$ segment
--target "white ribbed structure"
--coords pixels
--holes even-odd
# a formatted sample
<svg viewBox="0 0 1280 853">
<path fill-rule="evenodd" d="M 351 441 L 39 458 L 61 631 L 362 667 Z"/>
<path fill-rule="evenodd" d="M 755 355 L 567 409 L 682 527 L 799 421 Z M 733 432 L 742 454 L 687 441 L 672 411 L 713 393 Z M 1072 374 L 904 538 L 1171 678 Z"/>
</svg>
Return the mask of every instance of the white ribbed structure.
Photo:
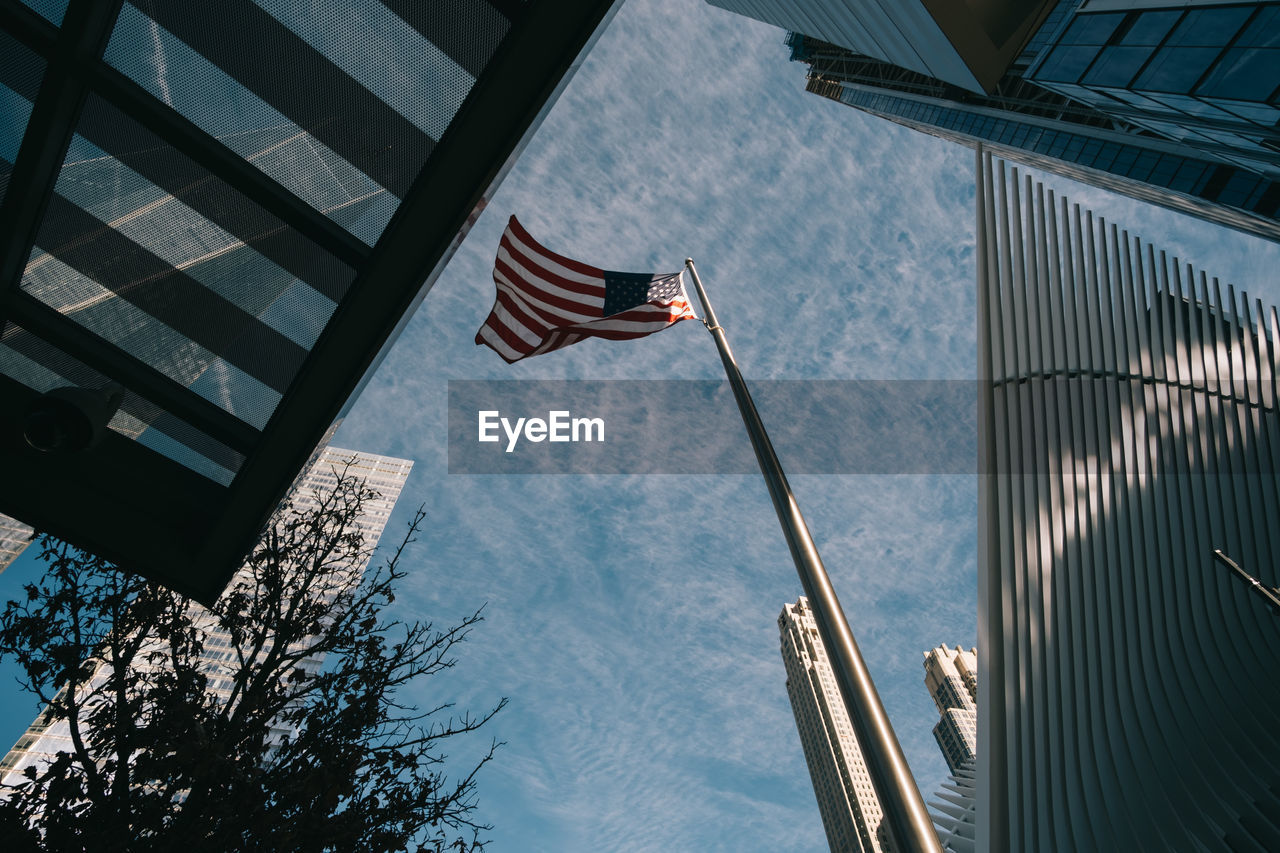
<svg viewBox="0 0 1280 853">
<path fill-rule="evenodd" d="M 983 662 L 978 738 L 978 850 L 992 851 L 1280 850 L 1280 620 L 1213 560 L 1218 547 L 1269 586 L 1276 586 L 1280 509 L 1276 461 L 1280 448 L 1276 401 L 1278 323 L 1275 309 L 1268 309 L 1057 196 L 979 151 L 977 194 L 981 453 L 979 549 L 979 655 Z"/>
<path fill-rule="evenodd" d="M 975 853 L 976 813 L 977 785 L 973 759 L 962 763 L 950 776 L 948 782 L 943 783 L 942 789 L 935 794 L 936 800 L 930 803 L 931 815 L 938 832 L 940 842 L 944 853 Z"/>
</svg>

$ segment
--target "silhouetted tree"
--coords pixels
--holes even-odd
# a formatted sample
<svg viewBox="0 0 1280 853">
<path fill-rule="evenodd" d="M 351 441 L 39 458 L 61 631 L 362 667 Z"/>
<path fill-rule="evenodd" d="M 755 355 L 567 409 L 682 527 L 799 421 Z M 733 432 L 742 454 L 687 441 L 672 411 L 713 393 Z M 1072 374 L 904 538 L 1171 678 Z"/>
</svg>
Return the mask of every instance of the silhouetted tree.
<svg viewBox="0 0 1280 853">
<path fill-rule="evenodd" d="M 0 792 L 0 834 L 9 850 L 96 851 L 325 851 L 478 850 L 488 826 L 475 821 L 476 775 L 499 744 L 492 742 L 463 776 L 446 775 L 442 741 L 478 729 L 505 705 L 505 698 L 483 714 L 455 713 L 449 701 L 425 710 L 396 701 L 402 687 L 455 665 L 455 647 L 482 618 L 479 610 L 447 630 L 385 618 L 380 611 L 393 600 L 402 557 L 424 518 L 420 509 L 402 540 L 381 563 L 360 572 L 373 555 L 357 522 L 373 493 L 347 471 L 338 471 L 338 486 L 315 494 L 317 507 L 281 509 L 243 569 L 211 610 L 67 545 L 44 537 L 40 543 L 48 571 L 0 614 L 0 653 L 17 659 L 25 675 L 24 687 L 48 705 L 40 722 L 66 735 L 65 748 L 54 760 L 28 768 L 20 782 Z"/>
</svg>

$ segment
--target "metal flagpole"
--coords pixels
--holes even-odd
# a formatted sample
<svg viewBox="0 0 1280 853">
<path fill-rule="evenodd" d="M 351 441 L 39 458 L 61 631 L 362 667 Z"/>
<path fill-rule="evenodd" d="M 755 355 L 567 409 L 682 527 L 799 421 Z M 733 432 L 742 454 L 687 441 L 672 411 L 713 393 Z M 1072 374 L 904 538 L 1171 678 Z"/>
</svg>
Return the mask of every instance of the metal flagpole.
<svg viewBox="0 0 1280 853">
<path fill-rule="evenodd" d="M 878 796 L 900 853 L 941 853 L 939 841 L 904 756 L 797 503 L 703 287 L 692 259 L 685 259 L 705 314 L 704 324 L 713 335 L 801 581 L 832 663 L 835 675 Z"/>
<path fill-rule="evenodd" d="M 1265 586 L 1256 578 L 1252 576 L 1218 549 L 1214 549 L 1213 554 L 1220 564 L 1227 568 L 1239 579 L 1246 583 L 1258 595 L 1270 605 L 1274 613 L 1280 613 L 1280 588 L 1271 589 Z"/>
</svg>

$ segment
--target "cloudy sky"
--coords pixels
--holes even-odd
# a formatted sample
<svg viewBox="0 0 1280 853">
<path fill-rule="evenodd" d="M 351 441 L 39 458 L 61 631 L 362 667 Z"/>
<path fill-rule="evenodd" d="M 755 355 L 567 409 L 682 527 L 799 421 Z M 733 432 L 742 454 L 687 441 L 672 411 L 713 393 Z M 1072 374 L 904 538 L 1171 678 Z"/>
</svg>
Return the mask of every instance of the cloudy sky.
<svg viewBox="0 0 1280 853">
<path fill-rule="evenodd" d="M 781 31 L 692 0 L 626 0 L 346 419 L 336 445 L 415 459 L 415 469 L 388 531 L 391 538 L 419 503 L 429 512 L 398 607 L 402 616 L 448 623 L 486 603 L 486 614 L 453 672 L 423 685 L 411 698 L 430 706 L 446 698 L 476 710 L 510 697 L 488 734 L 507 743 L 480 778 L 480 818 L 493 823 L 494 851 L 821 850 L 826 844 L 784 687 L 775 617 L 801 591 L 761 478 L 742 474 L 506 476 L 449 474 L 446 446 L 448 381 L 498 379 L 716 379 L 723 376 L 710 334 L 693 322 L 633 343 L 592 341 L 511 366 L 472 341 L 493 300 L 492 263 L 501 230 L 512 213 L 547 247 L 606 269 L 673 271 L 693 256 L 748 380 L 809 379 L 860 380 L 972 379 L 976 370 L 972 152 L 803 92 L 805 66 L 788 62 Z M 945 765 L 930 733 L 938 716 L 923 685 L 922 652 L 936 644 L 976 644 L 976 484 L 972 475 L 793 475 L 794 489 L 922 790 L 929 796 L 945 780 Z M 1051 185 L 1176 254 L 1275 303 L 1280 247 L 1055 178 Z M 6 711 L 4 735 L 15 740 L 32 715 L 22 707 Z M 24 570 L 21 564 L 0 579 L 0 595 L 11 595 Z M 729 416 L 719 434 L 746 444 L 741 423 Z M 804 411 L 765 411 L 765 418 L 805 420 Z M 478 744 L 451 749 L 459 769 Z M 815 440 L 858 443 L 858 434 L 815 436 Z"/>
<path fill-rule="evenodd" d="M 967 379 L 975 373 L 972 153 L 803 92 L 805 65 L 788 62 L 781 31 L 692 0 L 628 0 L 595 47 L 348 418 L 338 443 L 417 459 L 403 505 L 425 503 L 431 523 L 418 548 L 410 599 L 440 619 L 487 600 L 488 616 L 455 674 L 458 696 L 477 704 L 512 698 L 492 734 L 508 742 L 482 782 L 482 811 L 494 824 L 495 850 L 820 850 L 825 842 L 784 686 L 775 617 L 801 590 L 759 476 L 466 476 L 447 473 L 444 433 L 448 379 L 711 379 L 723 376 L 710 334 L 691 322 L 634 343 L 592 341 L 511 366 L 471 341 L 492 302 L 491 266 L 499 237 L 511 213 L 551 249 L 608 269 L 673 271 L 693 256 L 747 379 Z M 930 731 L 938 716 L 923 685 L 922 651 L 939 643 L 976 644 L 976 485 L 972 476 L 792 476 L 792 483 L 923 792 L 935 792 L 947 773 Z M 1055 178 L 1053 186 L 1227 280 L 1252 285 L 1280 260 L 1277 247 Z M 746 444 L 741 423 L 729 417 L 723 433 Z"/>
</svg>

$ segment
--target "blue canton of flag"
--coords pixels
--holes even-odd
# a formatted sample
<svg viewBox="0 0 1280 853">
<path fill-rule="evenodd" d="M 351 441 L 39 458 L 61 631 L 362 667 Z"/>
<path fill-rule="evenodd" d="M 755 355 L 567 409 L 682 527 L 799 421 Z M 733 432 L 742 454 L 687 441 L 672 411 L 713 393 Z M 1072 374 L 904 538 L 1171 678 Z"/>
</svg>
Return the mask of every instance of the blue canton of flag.
<svg viewBox="0 0 1280 853">
<path fill-rule="evenodd" d="M 653 302 L 663 302 L 670 303 L 684 297 L 682 273 L 664 274 L 651 274 L 604 271 L 605 291 L 603 314 L 607 317 Z"/>
</svg>

